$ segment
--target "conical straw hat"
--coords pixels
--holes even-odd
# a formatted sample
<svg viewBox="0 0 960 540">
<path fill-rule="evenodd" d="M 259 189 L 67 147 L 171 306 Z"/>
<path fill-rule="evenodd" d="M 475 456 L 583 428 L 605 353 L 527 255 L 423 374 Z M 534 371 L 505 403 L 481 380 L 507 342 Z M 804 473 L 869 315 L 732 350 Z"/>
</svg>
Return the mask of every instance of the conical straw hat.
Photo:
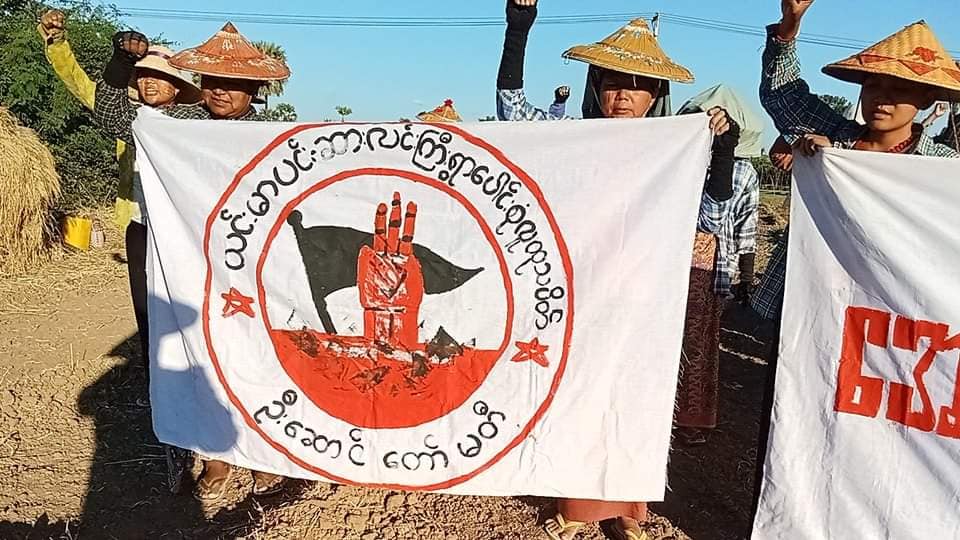
<svg viewBox="0 0 960 540">
<path fill-rule="evenodd" d="M 191 104 L 198 103 L 201 99 L 200 89 L 194 84 L 190 75 L 169 65 L 169 60 L 174 54 L 172 50 L 166 47 L 157 45 L 151 45 L 146 56 L 136 63 L 137 69 L 147 69 L 170 75 L 176 79 L 180 90 L 176 99 L 178 103 Z M 136 83 L 136 76 L 131 81 L 131 86 L 137 94 L 137 100 L 139 100 L 139 94 Z"/>
<path fill-rule="evenodd" d="M 422 112 L 416 117 L 423 122 L 442 122 L 455 123 L 463 121 L 453 106 L 453 100 L 447 99 L 443 104 L 431 111 L 426 112 Z"/>
<path fill-rule="evenodd" d="M 625 26 L 598 43 L 572 47 L 563 54 L 564 58 L 576 60 L 607 69 L 630 74 L 677 82 L 690 83 L 694 82 L 694 76 L 688 69 L 672 61 L 661 49 L 646 20 L 639 18 L 631 21 Z"/>
<path fill-rule="evenodd" d="M 262 81 L 273 81 L 288 79 L 291 72 L 285 63 L 263 53 L 238 32 L 232 23 L 228 22 L 220 31 L 200 46 L 182 51 L 169 60 L 169 64 L 175 67 L 203 75 L 239 79 Z"/>
<path fill-rule="evenodd" d="M 846 59 L 829 65 L 822 69 L 825 74 L 848 82 L 862 83 L 868 74 L 879 74 L 891 76 L 936 87 L 944 90 L 938 98 L 954 102 L 960 101 L 960 71 L 948 52 L 925 22 L 921 21 L 904 28 L 899 32 L 857 54 Z"/>
</svg>

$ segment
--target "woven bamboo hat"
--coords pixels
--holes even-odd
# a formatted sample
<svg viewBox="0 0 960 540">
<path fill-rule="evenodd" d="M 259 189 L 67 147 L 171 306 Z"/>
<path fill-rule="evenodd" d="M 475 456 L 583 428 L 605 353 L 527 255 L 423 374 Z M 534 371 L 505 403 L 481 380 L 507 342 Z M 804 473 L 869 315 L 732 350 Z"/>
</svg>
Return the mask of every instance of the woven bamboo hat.
<svg viewBox="0 0 960 540">
<path fill-rule="evenodd" d="M 443 104 L 431 111 L 422 112 L 417 115 L 418 119 L 424 122 L 435 122 L 458 123 L 462 121 L 453 104 L 453 100 L 447 98 Z"/>
<path fill-rule="evenodd" d="M 136 68 L 150 70 L 166 74 L 174 78 L 179 90 L 176 101 L 185 104 L 194 104 L 201 101 L 200 89 L 194 84 L 190 75 L 170 65 L 169 60 L 175 53 L 167 47 L 156 45 L 151 45 L 146 55 L 136 63 Z M 139 94 L 135 74 L 130 83 L 132 94 L 139 101 Z"/>
<path fill-rule="evenodd" d="M 619 30 L 597 43 L 572 47 L 563 54 L 564 58 L 581 61 L 599 67 L 629 74 L 683 83 L 693 83 L 694 77 L 690 70 L 674 62 L 664 53 L 645 19 L 639 18 L 633 20 Z"/>
<path fill-rule="evenodd" d="M 273 81 L 288 79 L 291 72 L 284 62 L 266 55 L 241 35 L 233 24 L 228 22 L 221 30 L 200 46 L 182 51 L 170 59 L 170 64 L 175 67 L 203 75 L 258 81 Z"/>
<path fill-rule="evenodd" d="M 878 43 L 851 57 L 824 67 L 823 73 L 848 82 L 862 84 L 868 74 L 878 74 L 891 76 L 936 87 L 943 90 L 938 99 L 955 102 L 960 101 L 960 70 L 949 54 L 930 28 L 923 20 L 909 26 Z"/>
</svg>

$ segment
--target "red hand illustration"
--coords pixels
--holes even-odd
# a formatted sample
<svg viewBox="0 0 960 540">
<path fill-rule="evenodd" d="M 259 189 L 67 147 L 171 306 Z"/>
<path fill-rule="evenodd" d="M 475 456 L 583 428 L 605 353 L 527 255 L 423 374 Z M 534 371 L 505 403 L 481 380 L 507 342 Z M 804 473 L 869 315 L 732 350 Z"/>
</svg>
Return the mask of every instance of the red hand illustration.
<svg viewBox="0 0 960 540">
<path fill-rule="evenodd" d="M 381 203 L 376 211 L 373 247 L 364 246 L 360 252 L 358 266 L 358 285 L 360 292 L 360 302 L 364 309 L 364 338 L 395 347 L 414 349 L 418 344 L 418 315 L 424 292 L 423 276 L 419 262 L 413 254 L 413 239 L 418 207 L 413 202 L 407 204 L 405 217 L 401 221 L 401 199 L 399 193 L 394 193 L 388 223 L 386 204 Z"/>
</svg>

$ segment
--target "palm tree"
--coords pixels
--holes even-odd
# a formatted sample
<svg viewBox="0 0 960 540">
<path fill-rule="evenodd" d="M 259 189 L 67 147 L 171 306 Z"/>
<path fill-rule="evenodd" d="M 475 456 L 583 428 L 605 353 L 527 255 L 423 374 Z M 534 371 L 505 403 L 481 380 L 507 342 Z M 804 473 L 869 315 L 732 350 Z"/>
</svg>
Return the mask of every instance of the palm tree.
<svg viewBox="0 0 960 540">
<path fill-rule="evenodd" d="M 335 107 L 336 112 L 341 116 L 341 122 L 344 122 L 346 117 L 353 113 L 352 109 L 348 106 L 342 105 L 338 105 L 340 106 Z"/>
<path fill-rule="evenodd" d="M 266 41 L 257 41 L 253 43 L 256 48 L 268 56 L 286 63 L 286 54 L 283 48 L 278 44 Z M 266 102 L 272 96 L 279 96 L 283 94 L 285 87 L 285 80 L 268 82 L 261 90 L 260 94 Z"/>
</svg>

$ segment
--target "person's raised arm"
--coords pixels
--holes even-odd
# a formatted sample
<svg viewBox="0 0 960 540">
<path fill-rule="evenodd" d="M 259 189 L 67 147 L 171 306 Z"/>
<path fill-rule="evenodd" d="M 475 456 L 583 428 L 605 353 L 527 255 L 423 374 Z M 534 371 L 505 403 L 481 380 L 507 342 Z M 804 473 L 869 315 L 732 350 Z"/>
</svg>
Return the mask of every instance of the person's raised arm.
<svg viewBox="0 0 960 540">
<path fill-rule="evenodd" d="M 114 52 L 103 73 L 103 79 L 97 87 L 94 110 L 94 121 L 100 129 L 111 136 L 133 144 L 132 125 L 137 113 L 137 106 L 131 103 L 127 91 L 130 80 L 134 73 L 136 62 L 145 56 L 149 47 L 149 41 L 142 33 L 131 31 L 119 32 L 113 36 Z"/>
<path fill-rule="evenodd" d="M 65 15 L 60 10 L 49 10 L 41 16 L 37 29 L 44 42 L 44 52 L 56 75 L 64 84 L 70 93 L 75 97 L 89 110 L 93 111 L 96 85 L 83 70 L 79 64 L 65 36 Z"/>
<path fill-rule="evenodd" d="M 497 115 L 499 120 L 506 121 L 541 120 L 558 119 L 551 113 L 535 107 L 527 101 L 523 86 L 524 65 L 527 40 L 537 15 L 537 0 L 507 0 L 506 9 L 506 18 L 507 26 L 497 81 Z"/>
<path fill-rule="evenodd" d="M 769 26 L 766 46 L 762 58 L 762 68 L 760 92 L 761 103 L 774 122 L 777 128 L 791 144 L 804 134 L 817 134 L 834 140 L 838 132 L 854 123 L 848 120 L 811 92 L 806 82 L 801 78 L 800 65 L 796 50 L 796 38 L 799 34 L 802 19 L 815 0 L 781 0 L 782 19 L 779 23 Z"/>
</svg>

